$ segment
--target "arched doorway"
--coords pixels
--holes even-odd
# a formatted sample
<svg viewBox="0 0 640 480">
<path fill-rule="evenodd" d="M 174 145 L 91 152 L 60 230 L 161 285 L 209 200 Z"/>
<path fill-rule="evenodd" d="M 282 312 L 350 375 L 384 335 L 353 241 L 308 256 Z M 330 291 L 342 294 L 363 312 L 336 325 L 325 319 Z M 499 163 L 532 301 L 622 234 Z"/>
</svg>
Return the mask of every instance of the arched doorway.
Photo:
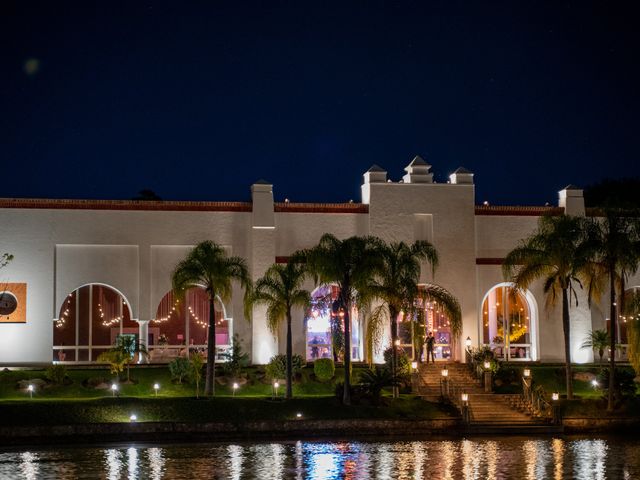
<svg viewBox="0 0 640 480">
<path fill-rule="evenodd" d="M 305 332 L 306 358 L 309 362 L 319 358 L 331 358 L 342 360 L 344 344 L 344 314 L 338 307 L 336 302 L 340 289 L 334 285 L 325 285 L 317 288 L 311 293 L 311 307 L 305 318 Z M 351 361 L 362 361 L 362 323 L 357 308 L 353 307 L 350 315 L 351 339 Z"/>
<path fill-rule="evenodd" d="M 454 338 L 449 311 L 445 306 L 444 301 L 455 298 L 447 290 L 437 284 L 419 284 L 419 295 L 414 304 L 414 313 L 411 318 L 402 311 L 398 318 L 398 338 L 400 342 L 399 347 L 403 349 L 409 357 L 415 360 L 425 357 L 425 343 L 427 335 L 432 332 L 435 338 L 434 349 L 434 357 L 438 360 L 446 361 L 454 359 L 454 344 L 458 339 Z"/>
<path fill-rule="evenodd" d="M 129 305 L 127 301 L 122 294 L 112 287 L 102 284 L 89 284 L 81 287 L 68 294 L 63 302 L 58 318 L 54 320 L 53 331 L 53 360 L 61 362 L 94 362 L 101 353 L 109 349 L 116 343 L 118 336 L 127 335 L 135 336 L 139 340 L 139 326 L 137 322 L 132 320 Z"/>
<path fill-rule="evenodd" d="M 481 310 L 481 335 L 482 343 L 492 349 L 496 357 L 508 361 L 528 361 L 537 359 L 536 339 L 537 329 L 537 311 L 535 299 L 530 292 L 517 289 L 510 283 L 501 283 L 490 289 L 484 297 Z"/>
<path fill-rule="evenodd" d="M 183 299 L 179 299 L 172 290 L 165 294 L 158 305 L 154 318 L 149 322 L 148 333 L 148 339 L 149 361 L 154 362 L 167 362 L 178 356 L 187 356 L 192 351 L 198 351 L 206 355 L 207 347 L 209 312 L 210 307 L 208 294 L 201 288 L 192 288 L 186 292 Z M 221 360 L 220 355 L 231 348 L 232 326 L 232 319 L 228 317 L 224 303 L 216 295 L 215 304 L 216 338 L 217 361 Z"/>
</svg>

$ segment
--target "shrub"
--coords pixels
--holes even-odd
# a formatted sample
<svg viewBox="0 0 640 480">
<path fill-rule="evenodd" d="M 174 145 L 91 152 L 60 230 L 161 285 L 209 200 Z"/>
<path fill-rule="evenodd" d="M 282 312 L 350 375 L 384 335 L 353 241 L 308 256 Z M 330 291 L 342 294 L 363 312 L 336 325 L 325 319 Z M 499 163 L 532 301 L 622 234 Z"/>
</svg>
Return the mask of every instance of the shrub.
<svg viewBox="0 0 640 480">
<path fill-rule="evenodd" d="M 403 349 L 399 348 L 397 350 L 397 359 L 398 361 L 396 373 L 399 379 L 403 379 L 410 378 L 411 372 L 411 361 L 406 353 Z M 384 358 L 387 369 L 391 372 L 392 370 L 392 348 L 390 347 L 384 351 Z"/>
<path fill-rule="evenodd" d="M 267 377 L 273 380 L 286 378 L 286 355 L 280 354 L 281 355 L 276 355 L 271 358 L 265 369 Z M 302 368 L 305 362 L 300 355 L 292 355 L 292 374 L 294 374 Z"/>
<path fill-rule="evenodd" d="M 185 378 L 189 375 L 190 371 L 190 363 L 188 359 L 183 357 L 179 357 L 172 360 L 169 364 L 169 368 L 172 378 L 178 382 L 178 383 L 182 383 Z"/>
<path fill-rule="evenodd" d="M 63 365 L 56 364 L 58 365 L 52 365 L 47 368 L 46 373 L 46 378 L 53 383 L 57 385 L 60 385 L 64 383 L 67 373 L 67 368 Z"/>
<path fill-rule="evenodd" d="M 335 366 L 333 360 L 329 358 L 324 358 L 315 360 L 314 365 L 314 373 L 317 380 L 321 382 L 325 382 L 330 380 L 334 377 L 335 371 Z"/>
<path fill-rule="evenodd" d="M 378 404 L 380 400 L 382 389 L 389 386 L 398 385 L 389 369 L 385 367 L 382 368 L 378 367 L 373 368 L 375 369 L 365 370 L 360 374 L 360 383 L 367 393 L 371 398 L 374 405 Z"/>
<path fill-rule="evenodd" d="M 635 376 L 633 372 L 627 369 L 616 368 L 614 381 L 615 389 L 614 395 L 617 400 L 622 400 L 622 398 L 630 397 L 634 395 L 636 391 L 636 385 L 634 381 Z M 604 394 L 607 395 L 609 386 L 609 369 L 603 369 L 598 376 L 598 383 Z"/>
<path fill-rule="evenodd" d="M 200 383 L 202 376 L 202 371 L 205 361 L 203 355 L 199 353 L 195 353 L 190 356 L 189 365 L 189 375 L 191 379 L 195 382 L 196 386 L 196 398 L 199 398 L 199 389 Z"/>
<path fill-rule="evenodd" d="M 249 364 L 249 355 L 243 350 L 241 342 L 237 334 L 232 337 L 232 346 L 231 351 L 220 356 L 227 361 L 221 366 L 225 375 L 236 379 L 240 377 L 243 368 L 246 368 Z"/>
</svg>

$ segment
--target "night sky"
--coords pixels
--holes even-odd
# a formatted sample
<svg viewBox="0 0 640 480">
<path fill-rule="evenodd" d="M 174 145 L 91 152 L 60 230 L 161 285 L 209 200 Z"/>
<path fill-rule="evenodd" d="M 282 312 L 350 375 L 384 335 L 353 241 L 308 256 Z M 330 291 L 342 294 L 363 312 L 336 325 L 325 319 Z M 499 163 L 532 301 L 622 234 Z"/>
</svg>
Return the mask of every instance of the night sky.
<svg viewBox="0 0 640 480">
<path fill-rule="evenodd" d="M 494 204 L 556 204 L 558 190 L 570 183 L 585 186 L 607 177 L 640 176 L 638 148 L 640 100 L 640 33 L 638 15 L 631 3 L 610 2 L 387 2 L 182 2 L 126 1 L 40 2 L 4 0 L 0 4 L 0 156 L 4 173 L 0 197 L 131 198 L 141 189 L 152 189 L 164 199 L 203 200 L 249 200 L 251 184 L 262 177 L 274 183 L 275 200 L 331 202 L 360 200 L 361 174 L 375 163 L 384 167 L 395 182 L 416 153 L 428 160 L 439 183 L 461 165 L 475 172 L 476 201 Z"/>
</svg>

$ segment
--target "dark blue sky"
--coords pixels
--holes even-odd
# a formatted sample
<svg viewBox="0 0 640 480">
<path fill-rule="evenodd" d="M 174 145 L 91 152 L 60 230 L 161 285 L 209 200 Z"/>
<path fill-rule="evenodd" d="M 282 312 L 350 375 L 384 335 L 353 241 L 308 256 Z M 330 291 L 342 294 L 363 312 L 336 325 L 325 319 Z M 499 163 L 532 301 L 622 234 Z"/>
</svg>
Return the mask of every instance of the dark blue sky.
<svg viewBox="0 0 640 480">
<path fill-rule="evenodd" d="M 607 2 L 346 2 L 155 2 L 39 2 L 6 0 L 0 3 L 0 158 L 5 171 L 0 197 L 129 198 L 147 187 L 166 199 L 247 200 L 251 182 L 263 177 L 273 182 L 276 198 L 297 201 L 358 201 L 362 173 L 374 162 L 386 168 L 394 181 L 416 153 L 433 165 L 437 181 L 445 181 L 453 170 L 462 165 L 476 173 L 477 203 L 488 200 L 493 204 L 542 204 L 557 201 L 557 190 L 569 183 L 585 186 L 605 177 L 640 176 L 638 149 L 640 84 L 638 16 L 631 3 Z"/>
</svg>

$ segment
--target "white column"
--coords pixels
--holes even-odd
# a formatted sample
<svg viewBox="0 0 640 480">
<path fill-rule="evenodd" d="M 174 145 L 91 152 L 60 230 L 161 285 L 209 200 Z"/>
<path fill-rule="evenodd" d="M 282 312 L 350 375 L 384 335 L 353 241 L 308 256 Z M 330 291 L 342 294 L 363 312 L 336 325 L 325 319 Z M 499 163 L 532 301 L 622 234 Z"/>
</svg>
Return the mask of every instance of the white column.
<svg viewBox="0 0 640 480">
<path fill-rule="evenodd" d="M 497 335 L 497 318 L 496 295 L 496 289 L 492 289 L 489 293 L 487 297 L 487 306 L 489 329 L 489 342 L 490 344 Z"/>
<path fill-rule="evenodd" d="M 142 347 L 143 345 L 148 351 L 148 334 L 149 320 L 136 320 L 139 326 L 139 341 Z M 148 355 L 140 355 L 138 363 L 149 363 Z"/>
</svg>

